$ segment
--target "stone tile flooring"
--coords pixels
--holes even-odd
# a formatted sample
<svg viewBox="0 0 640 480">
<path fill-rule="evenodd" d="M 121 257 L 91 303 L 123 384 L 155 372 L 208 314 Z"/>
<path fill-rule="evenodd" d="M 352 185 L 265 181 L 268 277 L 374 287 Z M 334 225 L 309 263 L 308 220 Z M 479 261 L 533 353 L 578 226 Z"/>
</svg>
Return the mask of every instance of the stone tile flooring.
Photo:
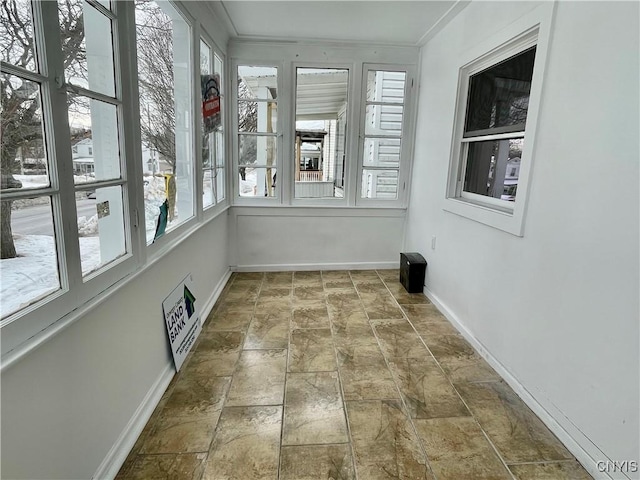
<svg viewBox="0 0 640 480">
<path fill-rule="evenodd" d="M 233 273 L 181 372 L 175 376 L 118 475 L 117 479 L 186 479 L 377 480 L 382 479 L 493 480 L 582 480 L 591 478 L 570 453 L 422 294 L 408 294 L 400 284 L 397 270 Z"/>
</svg>

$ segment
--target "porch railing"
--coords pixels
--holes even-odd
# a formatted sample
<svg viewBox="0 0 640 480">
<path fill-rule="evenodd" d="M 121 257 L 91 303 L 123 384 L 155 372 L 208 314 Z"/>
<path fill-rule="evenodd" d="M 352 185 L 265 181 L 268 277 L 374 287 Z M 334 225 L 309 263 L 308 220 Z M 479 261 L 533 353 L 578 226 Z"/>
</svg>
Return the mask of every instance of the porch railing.
<svg viewBox="0 0 640 480">
<path fill-rule="evenodd" d="M 302 170 L 298 172 L 298 177 L 295 181 L 308 182 L 314 182 L 323 181 L 323 170 Z"/>
</svg>

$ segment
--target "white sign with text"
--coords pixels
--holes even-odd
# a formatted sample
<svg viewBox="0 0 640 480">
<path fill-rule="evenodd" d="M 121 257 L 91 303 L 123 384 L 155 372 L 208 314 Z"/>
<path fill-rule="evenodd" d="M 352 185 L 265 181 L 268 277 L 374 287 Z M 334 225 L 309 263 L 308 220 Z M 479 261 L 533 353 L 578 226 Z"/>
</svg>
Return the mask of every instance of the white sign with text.
<svg viewBox="0 0 640 480">
<path fill-rule="evenodd" d="M 173 355 L 176 370 L 179 371 L 185 359 L 194 343 L 201 331 L 202 326 L 195 305 L 195 298 L 192 293 L 192 277 L 190 273 L 171 293 L 163 302 L 163 309 L 166 328 Z"/>
</svg>

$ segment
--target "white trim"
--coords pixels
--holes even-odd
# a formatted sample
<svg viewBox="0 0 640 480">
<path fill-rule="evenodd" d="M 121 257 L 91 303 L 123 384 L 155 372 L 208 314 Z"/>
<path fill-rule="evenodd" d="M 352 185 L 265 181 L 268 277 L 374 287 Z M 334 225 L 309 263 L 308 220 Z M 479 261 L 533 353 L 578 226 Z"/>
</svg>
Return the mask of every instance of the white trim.
<svg viewBox="0 0 640 480">
<path fill-rule="evenodd" d="M 549 400 L 545 398 L 544 392 L 527 389 L 473 334 L 470 330 L 466 328 L 462 321 L 435 293 L 425 286 L 424 293 L 432 303 L 452 324 L 458 331 L 514 391 L 576 458 L 587 471 L 596 479 L 608 480 L 614 478 L 596 469 L 598 460 L 585 449 L 583 445 L 593 443 L 566 415 Z M 544 405 L 537 398 L 545 399 Z"/>
<path fill-rule="evenodd" d="M 306 271 L 329 270 L 360 270 L 383 269 L 396 269 L 399 265 L 398 261 L 370 262 L 348 263 L 319 263 L 297 264 L 275 264 L 253 265 L 238 265 L 231 268 L 236 272 L 262 272 L 285 271 Z"/>
<path fill-rule="evenodd" d="M 112 479 L 116 476 L 159 402 L 176 372 L 172 361 L 166 365 L 164 370 L 151 387 L 127 424 L 92 477 L 92 479 Z M 228 269 L 204 305 L 201 311 L 201 319 L 206 319 L 216 303 L 231 275 L 232 271 Z"/>
<path fill-rule="evenodd" d="M 458 77 L 458 83 L 448 177 L 446 191 L 442 206 L 444 210 L 517 236 L 523 236 L 528 194 L 532 179 L 532 173 L 535 156 L 536 132 L 542 100 L 542 94 L 556 2 L 542 4 L 507 27 L 464 53 Z M 471 75 L 529 48 L 535 44 L 536 50 L 522 157 L 523 161 L 520 169 L 517 198 L 513 205 L 513 213 L 509 216 L 505 216 L 504 207 L 491 208 L 488 201 L 474 202 L 460 197 L 461 168 L 465 164 L 463 147 L 469 143 L 467 138 L 463 142 L 463 135 L 469 79 Z"/>
<path fill-rule="evenodd" d="M 182 232 L 172 243 L 163 245 L 156 250 L 147 258 L 147 262 L 137 271 L 125 277 L 99 294 L 93 297 L 73 311 L 69 312 L 43 330 L 30 337 L 7 352 L 0 358 L 0 372 L 4 372 L 40 346 L 70 326 L 103 303 L 107 299 L 136 279 L 172 251 L 194 234 L 225 213 L 231 207 L 227 206 L 213 217 Z M 50 307 L 46 308 L 50 312 Z"/>
<path fill-rule="evenodd" d="M 423 46 L 439 32 L 455 17 L 465 8 L 471 3 L 471 0 L 456 0 L 453 6 L 426 31 L 416 43 L 417 46 Z"/>
<path fill-rule="evenodd" d="M 364 62 L 362 66 L 360 89 L 360 108 L 357 126 L 358 134 L 358 142 L 355 165 L 356 174 L 355 183 L 355 197 L 354 202 L 356 206 L 361 206 L 385 208 L 401 207 L 408 204 L 408 193 L 409 173 L 413 162 L 412 153 L 414 144 L 415 122 L 416 118 L 414 114 L 417 110 L 417 78 L 415 66 L 410 64 L 391 64 L 369 63 Z M 405 73 L 405 86 L 403 99 L 401 103 L 373 102 L 367 101 L 367 84 L 369 71 L 378 71 L 401 72 Z M 403 105 L 402 122 L 402 130 L 400 136 L 366 135 L 366 107 L 373 104 L 388 105 Z M 401 143 L 399 163 L 397 168 L 364 166 L 364 143 L 367 138 L 386 138 L 399 139 Z M 393 199 L 375 198 L 362 198 L 362 178 L 364 170 L 398 171 L 397 197 Z"/>
<path fill-rule="evenodd" d="M 161 399 L 176 372 L 172 361 L 165 366 L 162 372 L 153 384 L 121 433 L 91 478 L 94 479 L 111 479 L 115 478 L 127 457 Z"/>
</svg>

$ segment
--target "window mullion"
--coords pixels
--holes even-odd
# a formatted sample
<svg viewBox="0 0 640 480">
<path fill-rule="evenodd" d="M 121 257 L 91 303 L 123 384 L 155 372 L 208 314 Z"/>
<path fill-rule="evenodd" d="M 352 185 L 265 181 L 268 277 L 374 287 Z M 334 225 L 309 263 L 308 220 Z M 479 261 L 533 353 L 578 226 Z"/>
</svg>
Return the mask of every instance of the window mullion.
<svg viewBox="0 0 640 480">
<path fill-rule="evenodd" d="M 51 184 L 59 193 L 52 196 L 52 204 L 60 271 L 61 286 L 73 291 L 82 285 L 82 274 L 78 236 L 73 167 L 71 159 L 71 146 L 66 89 L 60 86 L 64 77 L 64 69 L 59 26 L 57 21 L 44 21 L 44 19 L 58 19 L 58 2 L 34 2 L 34 26 L 40 33 L 41 42 L 40 49 L 43 53 L 42 64 L 46 64 L 46 69 L 49 73 L 47 80 L 43 85 L 43 112 L 48 151 L 50 158 Z"/>
<path fill-rule="evenodd" d="M 519 131 L 515 132 L 487 135 L 462 138 L 461 141 L 463 143 L 469 143 L 485 141 L 506 139 L 524 137 L 524 131 Z"/>
</svg>

